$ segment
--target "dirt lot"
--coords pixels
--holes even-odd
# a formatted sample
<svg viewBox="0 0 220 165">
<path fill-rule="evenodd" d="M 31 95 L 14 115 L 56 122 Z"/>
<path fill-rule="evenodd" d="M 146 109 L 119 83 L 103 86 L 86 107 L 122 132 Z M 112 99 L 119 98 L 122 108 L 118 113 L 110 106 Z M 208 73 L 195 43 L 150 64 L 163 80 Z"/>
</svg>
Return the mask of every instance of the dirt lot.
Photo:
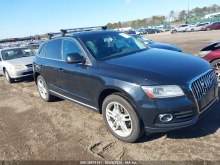
<svg viewBox="0 0 220 165">
<path fill-rule="evenodd" d="M 145 136 L 135 143 L 131 144 L 122 142 L 113 137 L 105 128 L 102 116 L 88 109 L 69 101 L 60 99 L 53 102 L 47 103 L 42 100 L 39 95 L 35 84 L 32 78 L 23 79 L 15 83 L 11 84 L 6 83 L 5 77 L 0 77 L 0 164 L 9 164 L 13 162 L 28 161 L 40 161 L 54 163 L 57 161 L 64 161 L 77 160 L 86 161 L 90 160 L 103 161 L 129 160 L 138 161 L 145 161 L 141 163 L 164 163 L 171 160 L 175 163 L 182 161 L 189 161 L 185 164 L 195 163 L 199 164 L 204 160 L 210 161 L 217 164 L 220 163 L 220 122 L 219 118 L 220 114 L 220 102 L 217 103 L 196 125 L 186 128 L 164 133 L 153 134 L 147 137 Z M 202 47 L 212 42 L 219 40 L 220 35 L 220 31 L 211 31 L 207 32 L 197 32 L 172 34 L 168 32 L 159 34 L 145 35 L 154 41 L 171 43 L 180 47 L 184 52 L 196 55 Z M 81 162 L 83 164 L 97 164 L 101 162 Z M 104 162 L 106 164 L 121 162 Z M 70 162 L 73 163 L 80 163 L 80 162 Z M 68 162 L 63 163 L 68 165 Z"/>
</svg>

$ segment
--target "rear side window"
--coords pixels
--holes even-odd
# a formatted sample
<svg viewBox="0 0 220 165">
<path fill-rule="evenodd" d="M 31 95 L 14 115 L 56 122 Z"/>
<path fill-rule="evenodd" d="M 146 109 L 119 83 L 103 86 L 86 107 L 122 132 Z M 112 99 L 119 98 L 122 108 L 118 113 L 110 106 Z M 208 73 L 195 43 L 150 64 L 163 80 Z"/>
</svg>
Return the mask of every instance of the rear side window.
<svg viewBox="0 0 220 165">
<path fill-rule="evenodd" d="M 76 42 L 72 40 L 66 39 L 64 39 L 63 42 L 63 60 L 67 59 L 66 58 L 66 55 L 69 54 L 73 53 L 77 53 L 81 55 L 81 51 L 82 52 L 80 48 Z"/>
<path fill-rule="evenodd" d="M 44 44 L 39 53 L 40 58 L 41 57 L 45 57 L 45 53 L 46 47 L 47 44 Z"/>
<path fill-rule="evenodd" d="M 48 41 L 46 52 L 46 58 L 54 59 L 59 60 L 61 60 L 61 47 L 62 39 L 56 39 L 58 40 L 53 40 L 49 42 Z"/>
</svg>

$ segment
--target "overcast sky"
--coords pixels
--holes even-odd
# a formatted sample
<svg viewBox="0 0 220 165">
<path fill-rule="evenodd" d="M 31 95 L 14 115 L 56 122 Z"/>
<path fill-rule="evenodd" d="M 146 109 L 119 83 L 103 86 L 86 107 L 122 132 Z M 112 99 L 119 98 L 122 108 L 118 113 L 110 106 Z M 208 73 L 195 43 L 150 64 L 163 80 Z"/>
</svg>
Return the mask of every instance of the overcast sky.
<svg viewBox="0 0 220 165">
<path fill-rule="evenodd" d="M 210 6 L 214 4 L 220 5 L 220 1 L 218 0 L 146 0 L 0 0 L 0 39 L 15 37 L 23 37 L 38 34 L 42 34 L 50 32 L 56 32 L 61 29 L 94 26 L 105 25 L 109 23 L 128 21 L 133 20 L 147 18 L 156 15 L 163 15 L 168 16 L 171 10 L 177 11 L 188 10 L 188 1 L 190 10 L 196 7 Z"/>
</svg>

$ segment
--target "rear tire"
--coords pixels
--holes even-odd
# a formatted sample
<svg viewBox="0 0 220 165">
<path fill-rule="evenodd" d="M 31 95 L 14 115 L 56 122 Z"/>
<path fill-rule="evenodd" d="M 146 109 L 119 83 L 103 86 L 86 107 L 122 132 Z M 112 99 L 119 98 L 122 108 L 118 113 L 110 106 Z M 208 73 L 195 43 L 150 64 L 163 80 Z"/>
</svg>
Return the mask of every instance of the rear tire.
<svg viewBox="0 0 220 165">
<path fill-rule="evenodd" d="M 39 93 L 41 97 L 44 101 L 49 102 L 53 100 L 54 100 L 55 96 L 51 95 L 49 92 L 48 87 L 44 79 L 40 74 L 37 78 L 37 85 Z"/>
<path fill-rule="evenodd" d="M 6 79 L 9 84 L 14 82 L 14 79 L 11 78 L 7 70 L 5 68 L 5 75 Z"/>
<path fill-rule="evenodd" d="M 104 101 L 102 107 L 103 116 L 105 124 L 109 131 L 117 138 L 122 141 L 127 142 L 134 142 L 140 138 L 142 136 L 143 130 L 141 125 L 141 121 L 138 116 L 131 104 L 124 97 L 114 94 L 107 96 Z"/>
</svg>

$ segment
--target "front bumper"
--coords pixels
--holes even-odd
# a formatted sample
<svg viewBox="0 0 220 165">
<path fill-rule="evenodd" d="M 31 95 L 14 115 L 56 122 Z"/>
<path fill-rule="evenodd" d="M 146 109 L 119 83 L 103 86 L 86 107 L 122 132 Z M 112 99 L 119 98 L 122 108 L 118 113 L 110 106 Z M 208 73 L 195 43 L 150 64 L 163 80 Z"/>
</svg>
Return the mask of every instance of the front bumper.
<svg viewBox="0 0 220 165">
<path fill-rule="evenodd" d="M 7 70 L 11 78 L 19 78 L 33 75 L 33 68 L 31 67 L 29 68 L 22 69 L 12 70 Z"/>
<path fill-rule="evenodd" d="M 149 100 L 146 104 L 142 104 L 140 112 L 142 118 L 144 123 L 146 132 L 149 133 L 164 132 L 181 128 L 189 126 L 195 124 L 205 113 L 209 111 L 214 103 L 219 99 L 218 94 L 218 87 L 213 87 L 213 89 L 209 91 L 205 97 L 199 100 L 196 99 L 194 95 L 190 90 L 185 88 L 184 90 L 185 96 L 176 98 L 165 99 Z M 159 120 L 159 115 L 161 114 L 172 114 L 173 118 L 171 121 L 167 122 L 163 122 Z M 211 92 L 213 93 L 211 99 L 212 97 L 211 101 L 210 98 Z"/>
</svg>

